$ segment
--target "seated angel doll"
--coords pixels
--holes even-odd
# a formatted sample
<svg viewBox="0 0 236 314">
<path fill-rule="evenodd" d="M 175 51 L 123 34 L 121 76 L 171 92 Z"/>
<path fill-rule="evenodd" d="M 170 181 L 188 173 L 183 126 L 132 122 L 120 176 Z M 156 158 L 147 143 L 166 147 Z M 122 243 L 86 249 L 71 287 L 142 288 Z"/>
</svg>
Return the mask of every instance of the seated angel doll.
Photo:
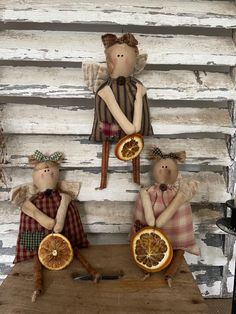
<svg viewBox="0 0 236 314">
<path fill-rule="evenodd" d="M 59 181 L 59 165 L 63 158 L 62 153 L 57 152 L 49 156 L 45 156 L 38 149 L 33 155 L 29 157 L 29 163 L 34 167 L 32 176 L 33 178 L 33 183 L 25 184 L 14 188 L 11 193 L 11 201 L 21 209 L 19 232 L 17 242 L 14 264 L 34 257 L 35 266 L 33 267 L 38 270 L 37 280 L 35 282 L 35 291 L 34 298 L 41 293 L 42 287 L 42 267 L 39 261 L 38 254 L 38 248 L 43 238 L 47 235 L 53 232 L 63 234 L 69 240 L 75 255 L 91 275 L 95 277 L 96 282 L 100 275 L 94 270 L 80 253 L 77 248 L 88 247 L 89 243 L 83 229 L 79 213 L 71 200 L 76 199 L 80 189 L 80 183 L 76 182 Z"/>
<path fill-rule="evenodd" d="M 134 223 L 132 233 L 136 233 L 145 226 L 151 226 L 159 228 L 167 236 L 171 243 L 174 250 L 173 258 L 165 274 L 165 278 L 170 287 L 172 283 L 172 280 L 182 261 L 183 257 L 185 251 L 199 256 L 199 250 L 195 242 L 190 201 L 196 192 L 198 184 L 198 181 L 190 181 L 181 178 L 178 173 L 177 162 L 185 162 L 186 155 L 184 151 L 175 153 L 163 154 L 159 148 L 154 147 L 151 152 L 151 157 L 154 161 L 153 166 L 153 175 L 155 183 L 148 187 L 142 187 L 135 203 L 134 216 Z"/>
</svg>

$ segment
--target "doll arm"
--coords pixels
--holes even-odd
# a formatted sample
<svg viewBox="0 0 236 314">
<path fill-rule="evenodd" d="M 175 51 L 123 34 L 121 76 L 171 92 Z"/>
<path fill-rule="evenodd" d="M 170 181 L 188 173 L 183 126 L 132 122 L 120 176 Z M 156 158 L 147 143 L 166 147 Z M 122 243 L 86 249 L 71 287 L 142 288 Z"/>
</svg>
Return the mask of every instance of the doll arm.
<svg viewBox="0 0 236 314">
<path fill-rule="evenodd" d="M 141 188 L 140 192 L 141 202 L 144 210 L 144 214 L 146 222 L 149 226 L 155 226 L 155 217 L 154 215 L 152 206 L 150 197 L 148 192 L 145 188 Z"/>
<path fill-rule="evenodd" d="M 66 216 L 67 214 L 68 207 L 71 201 L 71 196 L 65 193 L 60 193 L 61 197 L 61 201 L 59 207 L 57 211 L 56 219 L 56 223 L 53 230 L 55 231 L 53 232 L 59 233 L 63 230 Z"/>
<path fill-rule="evenodd" d="M 172 217 L 181 206 L 185 203 L 190 201 L 195 194 L 197 190 L 199 182 L 195 181 L 182 180 L 178 191 L 175 197 L 172 201 L 168 206 L 157 219 L 156 222 L 156 227 L 160 228 L 164 226 Z"/>
<path fill-rule="evenodd" d="M 49 230 L 52 230 L 55 223 L 54 219 L 53 219 L 49 217 L 37 208 L 31 201 L 28 200 L 24 202 L 22 207 L 21 208 L 22 211 L 27 215 L 37 221 L 40 225 Z"/>
<path fill-rule="evenodd" d="M 99 91 L 98 94 L 104 101 L 109 109 L 111 113 L 123 131 L 127 134 L 131 134 L 135 133 L 135 126 L 129 121 L 120 108 L 110 87 L 110 86 L 107 85 Z"/>
<path fill-rule="evenodd" d="M 134 111 L 133 124 L 135 128 L 135 131 L 138 132 L 140 131 L 142 122 L 143 102 L 143 98 L 146 93 L 146 90 L 144 86 L 139 83 L 136 84 L 137 89 L 135 102 L 134 105 Z"/>
</svg>

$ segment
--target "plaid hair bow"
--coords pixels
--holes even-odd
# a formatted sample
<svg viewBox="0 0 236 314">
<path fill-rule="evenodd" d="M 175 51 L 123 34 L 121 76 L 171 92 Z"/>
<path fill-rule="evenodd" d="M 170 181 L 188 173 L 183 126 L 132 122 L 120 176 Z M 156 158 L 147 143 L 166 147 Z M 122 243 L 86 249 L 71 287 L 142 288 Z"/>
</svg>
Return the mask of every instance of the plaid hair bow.
<svg viewBox="0 0 236 314">
<path fill-rule="evenodd" d="M 162 158 L 160 159 L 165 159 L 169 158 L 174 159 L 179 159 L 179 155 L 178 157 L 175 153 L 163 154 L 160 148 L 155 146 L 155 147 L 152 148 L 151 153 L 151 159 Z"/>
<path fill-rule="evenodd" d="M 62 158 L 63 154 L 59 152 L 56 152 L 48 156 L 44 155 L 43 153 L 38 150 L 36 150 L 32 156 L 35 159 L 40 162 L 49 161 L 55 161 L 55 162 L 60 160 Z"/>
<path fill-rule="evenodd" d="M 108 48 L 112 46 L 117 43 L 119 44 L 126 43 L 128 46 L 137 48 L 138 42 L 133 35 L 134 34 L 128 33 L 125 34 L 120 37 L 117 37 L 115 34 L 111 34 L 109 33 L 102 36 L 102 41 L 105 48 Z"/>
</svg>

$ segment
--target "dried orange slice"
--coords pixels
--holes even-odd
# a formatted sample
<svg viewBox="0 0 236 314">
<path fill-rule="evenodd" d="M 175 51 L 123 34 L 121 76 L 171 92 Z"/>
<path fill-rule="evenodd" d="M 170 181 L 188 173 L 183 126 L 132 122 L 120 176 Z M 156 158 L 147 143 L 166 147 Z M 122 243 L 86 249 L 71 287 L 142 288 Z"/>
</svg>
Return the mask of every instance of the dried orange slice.
<svg viewBox="0 0 236 314">
<path fill-rule="evenodd" d="M 138 156 L 141 152 L 144 146 L 144 144 L 143 137 L 139 134 L 131 134 L 133 135 L 128 135 L 120 139 L 118 143 L 116 144 L 115 149 L 115 154 L 118 159 L 125 161 L 131 160 Z"/>
<path fill-rule="evenodd" d="M 41 242 L 38 249 L 38 255 L 39 259 L 43 266 L 50 270 L 59 270 L 63 269 L 68 266 L 71 262 L 73 258 L 73 250 L 71 245 L 68 239 L 64 236 L 60 234 L 54 233 L 47 235 Z"/>
<path fill-rule="evenodd" d="M 165 235 L 159 229 L 151 227 L 145 227 L 136 233 L 132 239 L 130 243 L 131 249 L 131 253 L 137 265 L 141 268 L 148 272 L 156 272 L 160 271 L 165 268 L 169 265 L 172 259 L 173 255 L 173 250 L 171 245 L 169 241 Z"/>
</svg>

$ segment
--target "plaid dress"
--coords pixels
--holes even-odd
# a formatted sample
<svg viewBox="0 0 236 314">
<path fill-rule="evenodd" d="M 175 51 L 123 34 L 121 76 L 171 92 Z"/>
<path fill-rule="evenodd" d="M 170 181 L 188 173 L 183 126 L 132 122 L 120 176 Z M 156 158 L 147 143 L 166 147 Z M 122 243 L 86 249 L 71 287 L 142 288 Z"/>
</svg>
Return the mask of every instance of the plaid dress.
<svg viewBox="0 0 236 314">
<path fill-rule="evenodd" d="M 41 241 L 44 237 L 52 232 L 41 226 L 38 222 L 21 211 L 20 224 L 16 250 L 16 255 L 14 263 L 20 262 L 34 257 L 37 253 L 38 247 Z M 72 202 L 69 205 L 62 234 L 66 236 L 70 242 L 73 247 L 87 247 L 89 243 L 84 232 L 83 228 L 78 211 L 75 207 Z M 31 202 L 40 210 L 51 218 L 56 218 L 57 210 L 60 204 L 61 198 L 59 190 L 54 190 L 50 192 L 52 193 L 40 192 L 31 198 Z"/>
<path fill-rule="evenodd" d="M 135 101 L 137 88 L 136 87 L 136 83 L 141 83 L 133 77 L 119 77 L 116 79 L 109 78 L 105 83 L 101 85 L 96 94 L 95 99 L 95 109 L 93 126 L 92 131 L 90 138 L 91 141 L 99 142 L 107 140 L 112 140 L 116 141 L 122 138 L 126 135 L 123 130 L 121 130 L 119 126 L 109 110 L 106 104 L 103 100 L 98 94 L 98 91 L 102 89 L 105 85 L 109 85 L 114 94 L 116 100 L 122 111 L 130 122 L 134 121 L 133 120 L 134 110 L 134 103 Z M 148 136 L 153 135 L 153 131 L 151 126 L 149 109 L 146 94 L 143 98 L 143 113 L 142 120 L 141 129 L 139 133 L 144 136 Z"/>
<path fill-rule="evenodd" d="M 199 255 L 199 250 L 196 244 L 194 236 L 192 217 L 192 212 L 190 203 L 186 203 L 181 206 L 167 223 L 161 229 L 166 235 L 170 241 L 172 245 L 173 249 L 182 249 L 186 251 L 195 255 Z M 161 191 L 160 184 L 153 184 L 148 190 L 155 218 L 159 216 L 171 202 L 175 196 L 177 192 L 178 188 L 176 185 L 167 185 L 167 191 Z M 147 225 L 145 218 L 144 211 L 141 200 L 140 193 L 137 198 L 135 203 L 134 220 L 134 225 L 136 232 Z"/>
</svg>

